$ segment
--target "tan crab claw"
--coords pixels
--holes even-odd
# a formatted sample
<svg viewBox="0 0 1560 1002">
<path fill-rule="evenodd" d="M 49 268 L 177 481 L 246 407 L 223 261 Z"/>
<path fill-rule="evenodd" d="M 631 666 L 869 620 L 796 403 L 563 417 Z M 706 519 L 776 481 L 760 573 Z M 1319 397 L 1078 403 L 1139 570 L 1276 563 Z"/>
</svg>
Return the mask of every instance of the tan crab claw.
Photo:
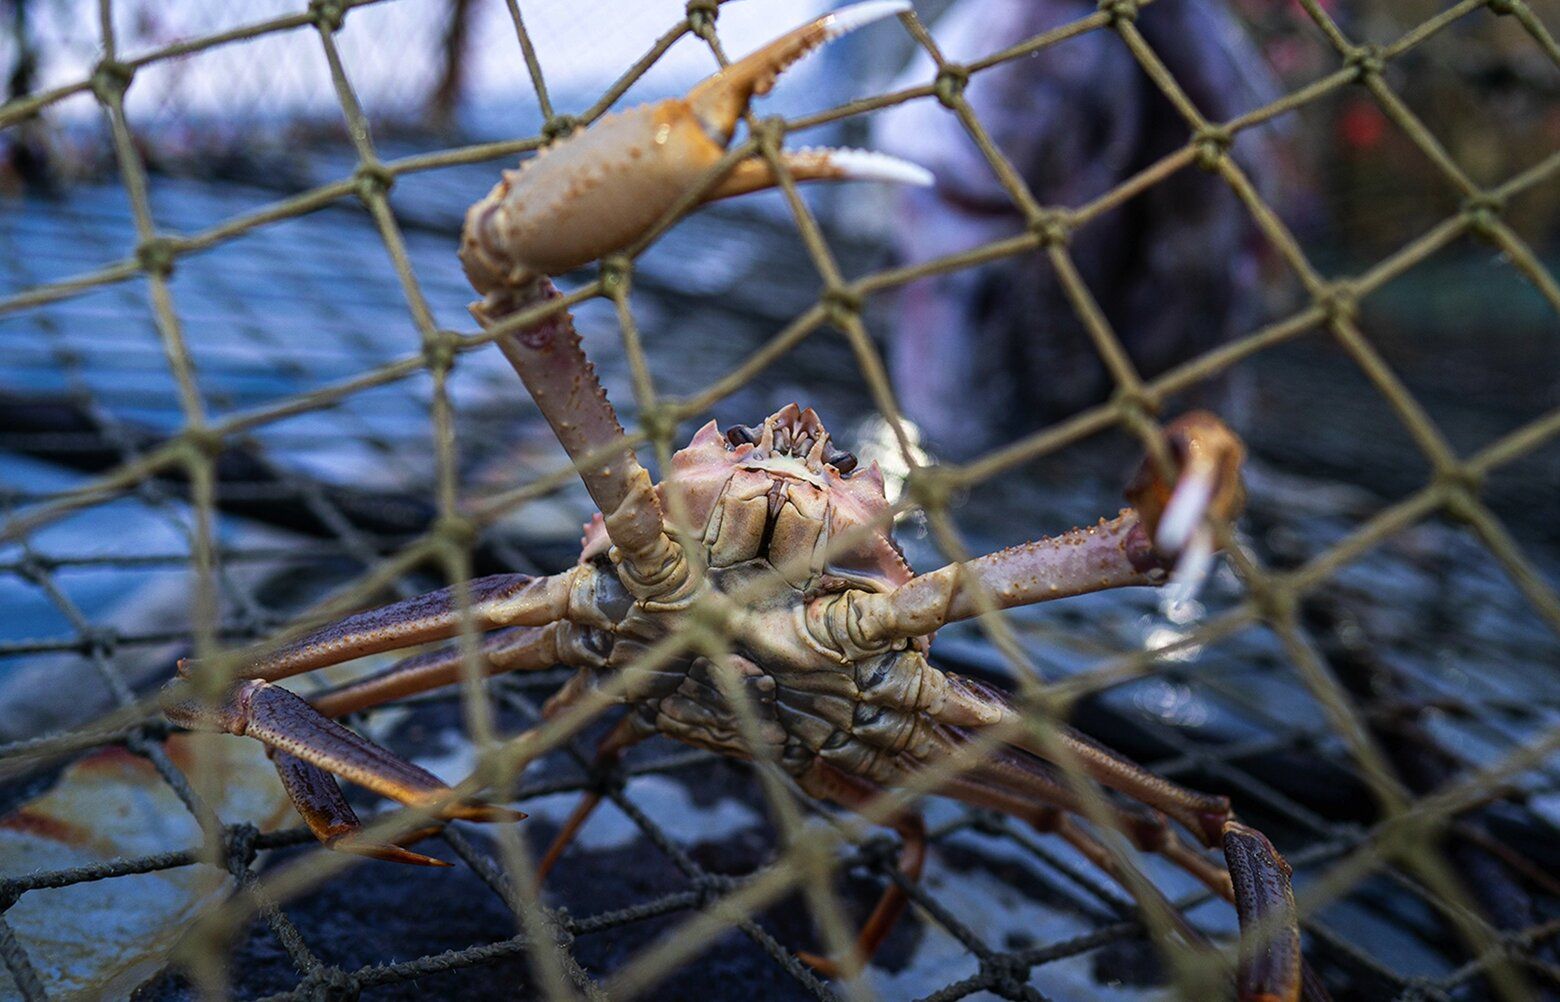
<svg viewBox="0 0 1560 1002">
<path fill-rule="evenodd" d="M 778 76 L 798 59 L 844 33 L 911 8 L 907 0 L 869 0 L 828 13 L 784 35 L 702 81 L 686 95 L 614 112 L 543 150 L 504 177 L 491 193 L 468 212 L 460 255 L 473 285 L 491 299 L 487 313 L 495 316 L 500 302 L 538 276 L 559 274 L 632 245 L 699 184 L 723 156 L 752 97 L 768 93 Z M 932 175 L 922 167 L 884 154 L 845 149 L 808 148 L 781 152 L 787 172 L 798 181 L 863 179 L 929 185 Z M 719 199 L 773 187 L 778 183 L 767 159 L 756 156 L 740 160 L 703 200 Z"/>
<path fill-rule="evenodd" d="M 828 13 L 777 38 L 755 52 L 710 76 L 689 91 L 686 100 L 709 137 L 723 147 L 729 143 L 737 122 L 745 112 L 752 98 L 769 93 L 780 74 L 800 59 L 829 41 L 881 19 L 907 12 L 912 8 L 908 0 L 866 0 Z"/>
</svg>

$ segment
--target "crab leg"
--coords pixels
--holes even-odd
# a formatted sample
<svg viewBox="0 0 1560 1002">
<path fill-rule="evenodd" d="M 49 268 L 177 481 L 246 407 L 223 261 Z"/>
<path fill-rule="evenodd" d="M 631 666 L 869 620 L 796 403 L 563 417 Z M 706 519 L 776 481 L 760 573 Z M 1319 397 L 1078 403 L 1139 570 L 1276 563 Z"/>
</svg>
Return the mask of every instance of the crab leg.
<svg viewBox="0 0 1560 1002">
<path fill-rule="evenodd" d="M 451 789 L 429 773 L 329 719 L 458 681 L 463 661 L 459 647 L 452 647 L 405 659 L 385 671 L 321 695 L 315 705 L 259 677 L 236 683 L 216 705 L 190 696 L 187 689 L 172 691 L 164 710 L 169 720 L 187 727 L 252 736 L 266 744 L 288 796 L 315 836 L 332 848 L 395 862 L 443 865 L 440 861 L 393 845 L 362 841 L 361 825 L 330 772 L 409 805 L 448 798 Z M 451 596 L 449 589 L 350 617 L 316 632 L 255 667 L 285 675 L 366 654 L 449 635 Z M 556 620 L 538 628 L 510 628 L 484 637 L 480 648 L 485 674 L 543 668 L 562 661 L 588 661 L 582 627 Z M 490 625 L 513 614 L 535 615 L 533 605 L 520 597 L 558 589 L 567 578 L 531 579 L 505 574 L 471 583 L 473 608 L 479 623 Z M 504 808 L 454 804 L 441 809 L 442 816 L 472 820 L 515 820 L 525 815 Z"/>
<path fill-rule="evenodd" d="M 859 932 L 853 958 L 831 958 L 809 952 L 801 952 L 797 956 L 824 977 L 836 978 L 853 971 L 876 953 L 909 903 L 909 897 L 898 882 L 890 881 Z M 839 770 L 820 759 L 815 762 L 804 785 L 811 792 L 850 810 L 861 811 L 882 791 L 872 783 Z M 890 819 L 890 823 L 903 842 L 896 866 L 911 881 L 920 881 L 926 857 L 926 828 L 920 813 L 907 810 Z"/>
<path fill-rule="evenodd" d="M 437 777 L 324 716 L 296 694 L 263 680 L 244 680 L 230 687 L 224 697 L 214 704 L 182 692 L 172 693 L 163 710 L 170 721 L 187 727 L 253 737 L 279 751 L 409 806 L 425 807 L 437 804 L 440 817 L 479 821 L 515 821 L 525 814 L 497 806 L 459 803 L 449 799 L 453 791 Z M 305 801 L 321 811 L 328 811 L 328 800 Z"/>
<path fill-rule="evenodd" d="M 836 628 L 835 636 L 847 635 L 867 651 L 895 640 L 930 634 L 945 624 L 979 615 L 989 606 L 1004 609 L 1117 587 L 1162 584 L 1172 569 L 1179 578 L 1202 576 L 1213 553 L 1213 537 L 1205 522 L 1209 517 L 1227 521 L 1237 515 L 1244 501 L 1239 472 L 1244 450 L 1238 438 L 1213 416 L 1196 411 L 1173 422 L 1165 433 L 1179 464 L 1179 476 L 1173 485 L 1163 481 L 1153 463 L 1146 462 L 1127 491 L 1137 505 L 1110 521 L 1027 543 L 916 577 L 891 592 L 851 595 L 848 634 Z"/>
<path fill-rule="evenodd" d="M 454 586 L 345 617 L 282 646 L 244 666 L 244 678 L 273 681 L 357 658 L 457 636 L 463 626 L 463 611 L 469 612 L 474 629 L 486 630 L 501 626 L 539 626 L 567 617 L 577 571 L 540 578 L 519 574 L 502 574 L 475 579 L 458 588 Z M 200 667 L 194 661 L 180 660 L 180 675 L 189 675 Z"/>
<path fill-rule="evenodd" d="M 459 645 L 452 645 L 407 658 L 381 672 L 351 682 L 310 698 L 310 703 L 324 716 L 334 718 L 459 682 L 463 676 L 464 653 Z M 476 652 L 483 675 L 488 677 L 514 671 L 535 671 L 574 661 L 568 648 L 576 627 L 569 623 L 555 622 L 541 627 L 514 627 L 492 632 L 483 637 Z"/>
<path fill-rule="evenodd" d="M 543 881 L 603 799 L 603 792 L 593 789 L 585 792 L 549 846 L 537 866 L 536 879 L 538 883 Z M 619 761 L 624 751 L 648 736 L 634 722 L 632 717 L 625 717 L 600 740 L 590 771 L 595 774 Z"/>
<path fill-rule="evenodd" d="M 399 845 L 369 841 L 360 837 L 361 823 L 334 779 L 322 769 L 285 752 L 272 749 L 270 755 L 287 795 L 316 838 L 328 848 L 386 861 L 429 866 L 451 866 L 448 862 L 406 849 Z M 415 841 L 430 833 L 430 829 L 417 831 L 406 837 L 404 841 Z"/>
<path fill-rule="evenodd" d="M 577 468 L 585 486 L 604 518 L 606 531 L 622 559 L 627 575 L 644 597 L 662 597 L 681 588 L 688 578 L 687 562 L 676 542 L 664 531 L 663 509 L 647 472 L 624 442 L 624 432 L 591 364 L 580 347 L 580 339 L 569 313 L 562 311 L 516 333 L 501 336 L 496 340 Z M 549 278 L 537 277 L 525 288 L 512 293 L 497 290 L 472 307 L 472 314 L 485 329 L 521 309 L 561 297 Z"/>
<path fill-rule="evenodd" d="M 1288 866 L 1264 835 L 1230 818 L 1221 823 L 1215 844 L 1222 844 L 1227 869 L 1221 869 L 1184 843 L 1151 811 L 1141 815 L 1117 808 L 1113 826 L 1131 837 L 1140 850 L 1153 851 L 1181 867 L 1219 896 L 1234 903 L 1243 931 L 1237 996 L 1245 1002 L 1273 1002 L 1299 999 L 1302 987 L 1298 919 L 1290 886 Z M 1063 812 L 1077 813 L 1081 805 L 1051 768 L 1012 749 L 1000 749 L 968 775 L 955 777 L 938 791 L 968 803 L 990 808 L 1024 819 L 1041 831 L 1058 833 L 1133 895 L 1152 894 L 1190 944 L 1201 944 L 1205 939 L 1145 881 L 1130 881 L 1107 849 Z"/>
<path fill-rule="evenodd" d="M 1026 727 L 1014 728 L 1007 741 L 1026 754 L 1021 760 L 1032 764 L 1035 769 L 1051 770 L 1056 751 L 1065 756 L 1093 780 L 1173 818 L 1197 836 L 1208 848 L 1220 845 L 1225 825 L 1232 817 L 1229 798 L 1192 791 L 1166 780 L 1067 726 L 1053 726 L 1049 741 L 1042 741 Z M 1003 709 L 1003 720 L 1016 713 L 1005 693 L 974 679 L 946 673 L 950 687 Z M 964 741 L 973 736 L 971 730 L 945 724 L 949 733 Z"/>
</svg>

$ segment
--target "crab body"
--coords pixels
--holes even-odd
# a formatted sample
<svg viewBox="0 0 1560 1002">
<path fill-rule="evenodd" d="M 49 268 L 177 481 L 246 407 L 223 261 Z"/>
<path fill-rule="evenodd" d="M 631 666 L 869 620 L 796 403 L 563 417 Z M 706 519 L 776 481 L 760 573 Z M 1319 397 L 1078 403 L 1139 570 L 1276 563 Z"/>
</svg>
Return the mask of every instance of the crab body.
<svg viewBox="0 0 1560 1002">
<path fill-rule="evenodd" d="M 732 610 L 738 639 L 728 660 L 756 710 L 768 758 L 779 763 L 805 787 L 818 759 L 881 784 L 899 780 L 953 742 L 935 728 L 935 715 L 949 713 L 949 680 L 923 656 L 924 638 L 903 639 L 880 654 L 852 663 L 814 634 L 817 608 L 852 592 L 887 593 L 913 576 L 888 530 L 890 509 L 877 466 L 857 470 L 854 456 L 835 447 L 815 412 L 792 405 L 766 419 L 758 429 L 737 428 L 725 435 L 710 421 L 672 461 L 672 477 L 657 488 L 672 517 L 687 518 L 686 535 L 700 541 L 708 591 L 721 595 L 759 596 Z M 716 667 L 708 657 L 691 657 L 631 681 L 622 697 L 641 736 L 664 732 L 688 743 L 740 758 L 750 757 L 736 712 L 710 674 Z M 630 667 L 646 644 L 681 626 L 688 610 L 630 602 L 600 639 L 601 663 L 585 667 L 548 709 L 555 712 L 617 671 Z M 599 516 L 587 525 L 580 566 L 588 573 L 611 577 L 610 542 Z M 968 694 L 957 693 L 963 712 L 951 715 L 962 722 L 995 722 L 1001 709 L 967 704 Z"/>
<path fill-rule="evenodd" d="M 701 83 L 686 96 L 602 119 L 511 173 L 468 214 L 460 255 L 482 300 L 473 306 L 570 457 L 600 514 L 587 525 L 579 563 L 553 576 L 495 575 L 347 617 L 251 657 L 214 699 L 175 680 L 163 707 L 173 722 L 262 740 L 301 816 L 327 846 L 384 860 L 441 865 L 401 844 L 370 841 L 332 775 L 449 820 L 516 821 L 518 812 L 474 800 L 336 722 L 347 714 L 483 674 L 574 667 L 543 713 L 576 729 L 613 704 L 627 711 L 598 747 L 603 762 L 656 733 L 729 756 L 778 764 L 809 794 L 861 812 L 890 789 L 926 778 L 939 794 L 1008 814 L 1063 838 L 1170 923 L 1171 934 L 1200 949 L 1204 938 L 1101 837 L 1103 827 L 1176 864 L 1238 909 L 1244 936 L 1237 990 L 1244 1000 L 1297 999 L 1302 989 L 1298 925 L 1285 862 L 1263 836 L 1234 819 L 1228 799 L 1178 787 L 1056 721 L 1026 713 L 996 688 L 937 669 L 931 637 L 946 622 L 1107 588 L 1157 585 L 1213 558 L 1213 523 L 1239 515 L 1242 445 L 1214 416 L 1188 413 L 1163 430 L 1171 464 L 1148 462 L 1128 492 L 1136 507 L 1091 525 L 915 575 L 895 544 L 881 473 L 834 445 L 817 414 L 790 405 L 753 428 L 704 426 L 655 485 L 630 446 L 549 275 L 634 243 L 696 186 L 724 149 L 741 114 L 790 62 L 843 31 L 909 8 L 902 0 L 868 0 L 805 24 Z M 364 655 L 449 640 L 472 628 L 485 634 L 472 659 L 459 643 L 434 648 L 306 702 L 275 682 Z M 850 152 L 798 150 L 778 162 L 800 180 L 860 177 L 923 180 L 910 166 Z M 892 882 L 861 930 L 853 958 L 802 957 L 824 974 L 840 974 L 872 954 L 910 899 Z M 914 810 L 898 809 L 889 820 L 904 839 L 899 868 L 913 881 L 926 857 L 925 829 Z M 717 198 L 776 184 L 770 159 L 745 158 L 710 193 Z M 539 866 L 545 875 L 601 795 L 587 794 Z M 950 775 L 930 768 L 943 760 L 968 764 Z M 530 750 L 544 739 L 528 731 L 515 745 Z"/>
</svg>

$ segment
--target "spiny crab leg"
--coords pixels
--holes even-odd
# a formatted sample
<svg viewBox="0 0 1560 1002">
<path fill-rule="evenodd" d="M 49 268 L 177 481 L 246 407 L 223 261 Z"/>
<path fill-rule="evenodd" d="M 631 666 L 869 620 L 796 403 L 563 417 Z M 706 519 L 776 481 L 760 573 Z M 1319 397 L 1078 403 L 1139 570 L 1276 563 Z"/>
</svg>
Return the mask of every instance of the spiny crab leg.
<svg viewBox="0 0 1560 1002">
<path fill-rule="evenodd" d="M 311 705 L 324 716 L 334 718 L 457 683 L 463 678 L 464 652 L 458 643 L 404 659 L 381 672 L 359 679 L 310 698 Z M 543 670 L 559 664 L 576 664 L 579 660 L 567 649 L 577 640 L 578 628 L 569 623 L 556 622 L 540 627 L 513 627 L 495 631 L 482 637 L 475 652 L 482 675 L 489 676 L 516 671 Z"/>
<path fill-rule="evenodd" d="M 442 867 L 453 865 L 443 860 L 413 851 L 396 844 L 370 841 L 361 836 L 361 823 L 336 782 L 325 770 L 285 752 L 270 749 L 270 755 L 286 793 L 314 836 L 328 848 L 389 862 Z M 432 829 L 424 829 L 405 837 L 403 841 L 412 842 L 432 833 Z"/>
<path fill-rule="evenodd" d="M 624 432 L 589 359 L 584 354 L 570 314 L 562 310 L 518 332 L 501 336 L 496 340 L 578 470 L 585 487 L 604 517 L 605 527 L 637 592 L 643 597 L 663 598 L 680 590 L 688 582 L 687 561 L 679 545 L 665 532 L 662 506 L 650 478 L 632 450 L 624 444 Z M 522 289 L 491 293 L 471 311 L 485 329 L 513 312 L 561 297 L 549 278 L 536 275 Z"/>
<path fill-rule="evenodd" d="M 459 253 L 470 282 L 484 298 L 471 309 L 484 329 L 560 295 L 548 278 L 632 245 L 707 180 L 706 173 L 720 161 L 751 98 L 768 92 L 783 69 L 823 43 L 857 27 L 910 9 L 906 0 L 871 0 L 823 15 L 698 83 L 687 95 L 616 112 L 553 144 L 505 175 L 488 196 L 468 210 Z M 667 602 L 682 596 L 691 578 L 686 555 L 664 529 L 664 512 L 649 478 L 630 448 L 612 448 L 624 434 L 566 312 L 561 312 L 496 339 L 573 461 L 605 521 L 605 527 L 636 598 Z M 867 178 L 930 184 L 929 172 L 882 154 L 814 149 L 781 153 L 798 180 Z M 759 190 L 776 184 L 769 162 L 750 157 L 740 163 L 704 200 Z"/>
<path fill-rule="evenodd" d="M 894 641 L 927 635 L 946 624 L 978 615 L 988 606 L 1004 609 L 1117 587 L 1162 584 L 1170 567 L 1179 570 L 1187 560 L 1205 567 L 1213 552 L 1206 518 L 1231 519 L 1239 515 L 1244 499 L 1239 473 L 1244 451 L 1239 439 L 1212 415 L 1198 411 L 1183 416 L 1168 427 L 1166 435 L 1181 467 L 1175 483 L 1165 482 L 1152 462 L 1146 462 L 1127 491 L 1137 506 L 1106 522 L 1020 545 L 916 577 L 888 593 L 850 593 L 844 600 L 826 599 L 809 614 L 822 621 L 818 632 L 832 637 L 849 654 L 871 653 Z"/>
</svg>

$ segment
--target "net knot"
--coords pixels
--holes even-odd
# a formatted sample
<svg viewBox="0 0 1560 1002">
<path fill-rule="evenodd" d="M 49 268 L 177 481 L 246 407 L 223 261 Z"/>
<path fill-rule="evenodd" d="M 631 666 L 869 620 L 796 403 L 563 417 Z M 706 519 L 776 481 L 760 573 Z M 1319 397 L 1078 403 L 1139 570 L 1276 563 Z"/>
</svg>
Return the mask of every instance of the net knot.
<svg viewBox="0 0 1560 1002">
<path fill-rule="evenodd" d="M 256 826 L 246 821 L 225 827 L 224 833 L 224 855 L 227 868 L 235 874 L 240 873 L 252 864 L 258 852 L 256 842 L 260 833 Z"/>
<path fill-rule="evenodd" d="M 969 70 L 962 65 L 954 63 L 945 63 L 940 69 L 935 80 L 934 89 L 935 96 L 943 106 L 952 110 L 961 99 L 970 77 Z"/>
<path fill-rule="evenodd" d="M 80 643 L 83 653 L 92 656 L 113 657 L 120 639 L 118 631 L 112 627 L 93 627 L 81 630 Z"/>
<path fill-rule="evenodd" d="M 920 466 L 911 470 L 905 481 L 905 493 L 922 510 L 942 510 L 948 506 L 953 496 L 956 486 L 954 479 L 949 472 L 935 466 Z"/>
<path fill-rule="evenodd" d="M 845 286 L 835 286 L 826 290 L 821 298 L 828 324 L 843 331 L 846 325 L 859 316 L 863 305 L 863 300 L 859 293 Z"/>
<path fill-rule="evenodd" d="M 1232 145 L 1233 137 L 1230 131 L 1223 126 L 1210 124 L 1199 129 L 1193 138 L 1196 151 L 1196 164 L 1205 171 L 1215 171 Z"/>
<path fill-rule="evenodd" d="M 135 255 L 138 266 L 147 273 L 166 279 L 173 271 L 176 258 L 175 246 L 170 238 L 158 236 L 141 242 L 136 248 Z"/>
<path fill-rule="evenodd" d="M 122 97 L 132 81 L 135 73 L 135 67 L 130 64 L 110 59 L 105 59 L 98 62 L 94 68 L 90 81 L 92 91 L 101 103 L 109 104 Z"/>
<path fill-rule="evenodd" d="M 1070 240 L 1073 227 L 1072 219 L 1065 209 L 1042 209 L 1029 224 L 1029 230 L 1037 237 L 1041 248 L 1065 246 Z"/>
<path fill-rule="evenodd" d="M 395 175 L 382 163 L 366 163 L 360 165 L 354 173 L 354 184 L 355 192 L 361 200 L 367 202 L 388 192 L 395 182 Z"/>
<path fill-rule="evenodd" d="M 1515 13 L 1518 8 L 1523 5 L 1521 0 L 1488 0 L 1487 6 L 1490 11 L 1498 16 L 1505 16 Z"/>
<path fill-rule="evenodd" d="M 548 144 L 572 134 L 580 125 L 579 119 L 572 115 L 553 115 L 542 125 L 541 135 Z"/>
<path fill-rule="evenodd" d="M 307 998 L 321 1002 L 352 1002 L 360 997 L 361 987 L 353 975 L 336 967 L 321 967 L 310 974 L 303 985 Z"/>
<path fill-rule="evenodd" d="M 659 402 L 643 409 L 639 416 L 639 422 L 650 441 L 670 444 L 674 443 L 679 420 L 679 416 L 674 406 L 663 402 Z"/>
<path fill-rule="evenodd" d="M 626 292 L 632 275 L 633 263 L 630 257 L 620 254 L 615 254 L 601 259 L 599 276 L 603 294 L 610 297 Z"/>
<path fill-rule="evenodd" d="M 347 12 L 347 6 L 344 0 L 312 0 L 309 4 L 309 12 L 315 23 L 320 29 L 334 33 L 340 30 Z"/>
<path fill-rule="evenodd" d="M 690 31 L 702 39 L 709 41 L 713 35 L 715 23 L 719 13 L 720 0 L 688 0 L 684 7 Z"/>
<path fill-rule="evenodd" d="M 702 910 L 711 906 L 722 896 L 734 889 L 736 885 L 734 880 L 727 875 L 705 873 L 694 879 L 693 888 L 697 896 L 697 902 L 696 907 Z"/>
<path fill-rule="evenodd" d="M 1122 22 L 1132 22 L 1136 20 L 1139 12 L 1140 6 L 1139 0 L 1098 0 L 1098 10 L 1107 15 L 1108 23 L 1114 26 Z"/>
<path fill-rule="evenodd" d="M 1358 292 L 1351 283 L 1341 281 L 1332 284 L 1319 299 L 1318 303 L 1322 308 L 1328 320 L 1334 322 L 1353 320 L 1358 314 Z"/>
<path fill-rule="evenodd" d="M 1473 520 L 1478 498 L 1483 486 L 1483 478 L 1480 473 L 1462 464 L 1454 464 L 1436 471 L 1435 480 L 1444 494 L 1443 508 L 1448 514 L 1461 521 L 1468 522 Z"/>
<path fill-rule="evenodd" d="M 1476 236 L 1487 241 L 1492 241 L 1495 236 L 1499 219 L 1505 208 L 1504 200 L 1498 196 L 1486 192 L 1470 197 L 1464 201 L 1461 210 L 1468 223 L 1470 231 Z"/>
<path fill-rule="evenodd" d="M 471 519 L 463 515 L 451 513 L 439 516 L 433 524 L 433 531 L 444 544 L 462 551 L 468 551 L 474 543 L 478 535 L 477 527 Z"/>
<path fill-rule="evenodd" d="M 1019 958 L 1010 954 L 995 954 L 981 959 L 981 975 L 986 980 L 991 991 L 1006 998 L 1023 998 L 1028 981 L 1030 967 Z"/>
<path fill-rule="evenodd" d="M 1368 78 L 1379 75 L 1385 67 L 1385 58 L 1379 45 L 1368 44 L 1354 47 L 1345 59 L 1346 65 L 1354 69 L 1356 73 L 1355 79 L 1362 82 Z"/>
<path fill-rule="evenodd" d="M 193 425 L 185 428 L 181 436 L 187 448 L 203 458 L 208 459 L 214 458 L 224 451 L 225 447 L 224 437 L 221 432 L 204 425 Z"/>
<path fill-rule="evenodd" d="M 422 352 L 425 364 L 431 372 L 446 372 L 453 366 L 457 350 L 457 337 L 447 332 L 439 331 L 423 337 Z"/>
</svg>

